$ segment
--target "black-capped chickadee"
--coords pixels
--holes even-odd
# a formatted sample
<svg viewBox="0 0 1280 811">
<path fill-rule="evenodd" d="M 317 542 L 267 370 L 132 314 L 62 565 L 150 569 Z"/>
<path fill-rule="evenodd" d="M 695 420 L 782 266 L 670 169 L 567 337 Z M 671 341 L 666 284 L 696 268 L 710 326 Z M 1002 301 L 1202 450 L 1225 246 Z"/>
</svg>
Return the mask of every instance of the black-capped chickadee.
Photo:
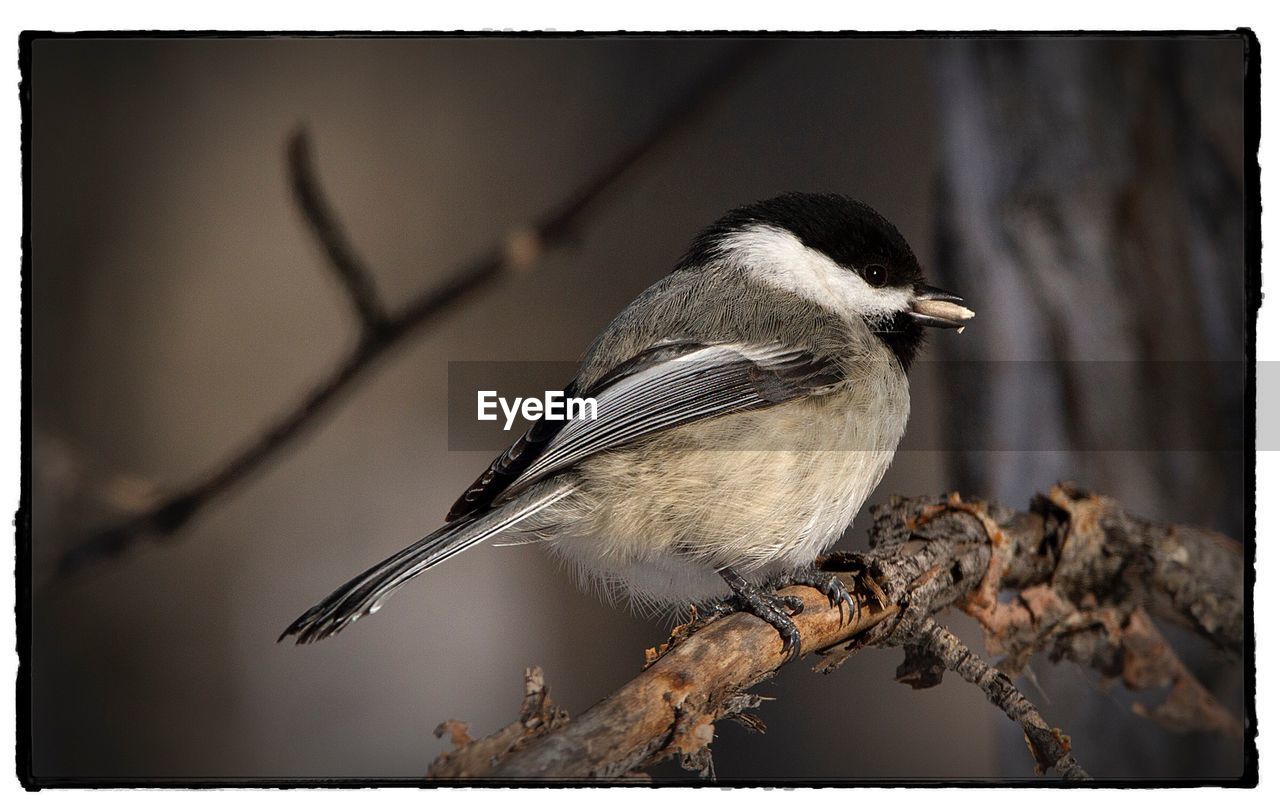
<svg viewBox="0 0 1280 811">
<path fill-rule="evenodd" d="M 871 208 L 841 195 L 793 193 L 733 210 L 699 235 L 673 272 L 638 296 L 590 345 L 565 395 L 596 398 L 596 419 L 539 420 L 456 501 L 443 527 L 352 579 L 295 621 L 283 634 L 303 643 L 325 638 L 377 609 L 389 594 L 427 569 L 502 532 L 542 543 L 590 580 L 638 602 L 671 606 L 726 598 L 775 626 L 792 656 L 800 647 L 789 604 L 768 587 L 788 583 L 813 585 L 835 602 L 849 599 L 838 580 L 813 569 L 815 557 L 839 539 L 890 465 L 910 412 L 907 372 L 929 326 L 961 329 L 973 315 L 955 295 L 927 286 L 917 259 L 896 228 Z"/>
</svg>

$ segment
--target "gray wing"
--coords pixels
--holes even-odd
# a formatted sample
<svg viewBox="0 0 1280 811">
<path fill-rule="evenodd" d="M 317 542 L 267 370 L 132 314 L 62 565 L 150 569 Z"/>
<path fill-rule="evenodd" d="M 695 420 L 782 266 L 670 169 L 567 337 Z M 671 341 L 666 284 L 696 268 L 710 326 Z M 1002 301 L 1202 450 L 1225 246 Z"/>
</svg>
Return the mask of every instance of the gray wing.
<svg viewBox="0 0 1280 811">
<path fill-rule="evenodd" d="M 756 409 L 831 390 L 840 380 L 838 365 L 832 359 L 776 344 L 758 345 L 737 343 L 716 345 L 670 344 L 656 346 L 610 372 L 590 393 L 597 403 L 595 419 L 577 418 L 566 422 L 502 494 L 502 499 L 602 451 L 617 448 L 669 428 L 730 413 Z"/>
</svg>

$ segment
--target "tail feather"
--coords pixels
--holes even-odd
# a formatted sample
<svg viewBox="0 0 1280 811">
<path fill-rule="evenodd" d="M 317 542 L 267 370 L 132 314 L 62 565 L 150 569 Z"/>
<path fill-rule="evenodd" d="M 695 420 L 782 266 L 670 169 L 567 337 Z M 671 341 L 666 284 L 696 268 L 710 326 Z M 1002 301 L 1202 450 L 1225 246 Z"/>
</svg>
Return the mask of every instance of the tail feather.
<svg viewBox="0 0 1280 811">
<path fill-rule="evenodd" d="M 294 635 L 298 644 L 306 644 L 332 636 L 360 618 L 376 612 L 391 593 L 422 572 L 481 542 L 514 526 L 569 494 L 572 486 L 563 486 L 540 491 L 532 491 L 524 497 L 481 514 L 455 519 L 434 532 L 349 580 L 293 622 L 280 636 L 277 642 Z"/>
</svg>

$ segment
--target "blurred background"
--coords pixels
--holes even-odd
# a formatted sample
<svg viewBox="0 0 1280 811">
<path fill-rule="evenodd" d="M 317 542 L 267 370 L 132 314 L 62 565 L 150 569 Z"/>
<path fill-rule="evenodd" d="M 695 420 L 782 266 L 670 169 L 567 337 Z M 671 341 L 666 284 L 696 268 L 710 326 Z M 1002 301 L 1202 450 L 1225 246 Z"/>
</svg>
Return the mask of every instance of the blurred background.
<svg viewBox="0 0 1280 811">
<path fill-rule="evenodd" d="M 873 497 L 963 490 L 1023 508 L 1034 493 L 1066 478 L 1119 498 L 1136 515 L 1206 525 L 1239 538 L 1252 525 L 1245 436 L 1244 45 L 1242 39 L 804 39 L 774 42 L 602 198 L 572 245 L 461 304 L 404 342 L 291 448 L 172 537 L 57 578 L 56 560 L 91 530 L 212 469 L 294 403 L 356 344 L 358 333 L 340 289 L 293 203 L 283 152 L 288 135 L 304 124 L 313 136 L 320 179 L 384 297 L 394 308 L 540 216 L 646 132 L 669 105 L 738 46 L 727 39 L 613 37 L 560 39 L 36 39 L 30 68 L 32 493 L 32 757 L 39 778 L 418 777 L 448 744 L 431 736 L 440 721 L 459 717 L 485 735 L 517 716 L 523 667 L 542 665 L 554 699 L 575 715 L 633 675 L 668 627 L 597 602 L 534 546 L 475 549 L 406 588 L 378 618 L 314 647 L 274 644 L 282 627 L 340 582 L 432 529 L 493 453 L 449 450 L 447 379 L 450 361 L 573 361 L 615 312 L 670 269 L 694 233 L 730 207 L 790 190 L 837 190 L 868 202 L 899 226 L 934 282 L 961 292 L 980 315 L 965 335 L 936 338 L 913 375 L 913 420 L 895 464 Z M 719 777 L 773 780 L 1030 777 L 1022 733 L 958 678 L 918 693 L 892 680 L 901 652 L 867 649 L 826 678 L 793 666 L 762 687 L 764 738 L 724 722 L 713 747 Z M 1135 696 L 1073 665 L 1036 660 L 1021 685 L 1099 778 L 1238 776 L 1243 744 L 1209 735 L 1174 735 L 1129 711 Z M 1232 709 L 1244 702 L 1242 667 L 1171 631 L 1194 672 Z M 956 612 L 943 620 L 979 648 L 975 625 Z M 841 546 L 866 544 L 861 518 Z"/>
</svg>

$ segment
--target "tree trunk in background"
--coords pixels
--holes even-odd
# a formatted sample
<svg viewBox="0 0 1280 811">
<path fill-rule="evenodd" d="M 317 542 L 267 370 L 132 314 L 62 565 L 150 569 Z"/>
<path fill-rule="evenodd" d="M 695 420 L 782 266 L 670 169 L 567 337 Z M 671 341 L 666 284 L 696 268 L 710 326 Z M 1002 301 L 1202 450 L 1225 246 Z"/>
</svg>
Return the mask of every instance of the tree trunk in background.
<svg viewBox="0 0 1280 811">
<path fill-rule="evenodd" d="M 940 49 L 934 66 L 939 98 L 942 149 L 934 278 L 972 300 L 979 317 L 961 339 L 936 342 L 946 360 L 947 434 L 956 444 L 954 479 L 957 489 L 1022 504 L 1036 484 L 1068 477 L 1142 507 L 1136 511 L 1204 524 L 1241 538 L 1245 526 L 1244 409 L 1246 341 L 1246 280 L 1244 235 L 1243 42 L 1202 38 L 1171 41 L 1043 40 L 955 40 Z M 1167 742 L 1116 716 L 1118 706 L 1085 690 L 1079 710 L 1113 731 L 1108 763 L 1085 763 L 1096 775 L 1168 773 L 1170 765 L 1192 775 L 1233 768 L 1232 742 L 1195 739 Z M 1240 669 L 1200 656 L 1209 673 L 1240 684 Z"/>
</svg>

